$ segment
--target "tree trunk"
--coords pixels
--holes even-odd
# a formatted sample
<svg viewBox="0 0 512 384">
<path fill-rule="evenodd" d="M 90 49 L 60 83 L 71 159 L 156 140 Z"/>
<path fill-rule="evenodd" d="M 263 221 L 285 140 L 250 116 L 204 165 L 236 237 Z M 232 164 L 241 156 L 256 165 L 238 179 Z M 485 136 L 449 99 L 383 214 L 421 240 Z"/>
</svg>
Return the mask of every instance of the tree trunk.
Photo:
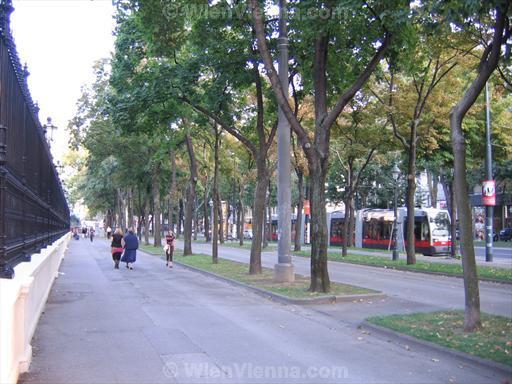
<svg viewBox="0 0 512 384">
<path fill-rule="evenodd" d="M 239 212 L 238 216 L 240 220 L 239 231 L 239 244 L 242 246 L 244 242 L 244 234 L 245 214 L 245 208 L 243 204 L 242 198 L 243 197 L 239 196 L 239 201 L 238 206 Z"/>
<path fill-rule="evenodd" d="M 451 244 L 450 253 L 452 258 L 455 258 L 457 254 L 457 237 L 456 230 L 457 226 L 456 217 L 457 219 L 455 196 L 453 186 L 453 180 L 449 180 L 449 176 L 444 174 L 444 170 L 441 170 L 441 183 L 445 196 L 447 208 L 450 218 L 450 228 Z"/>
<path fill-rule="evenodd" d="M 149 191 L 147 191 L 144 197 L 144 237 L 145 245 L 149 245 L 150 244 L 149 239 L 149 233 L 150 221 L 149 217 L 150 209 L 149 195 Z"/>
<path fill-rule="evenodd" d="M 466 113 L 474 103 L 491 75 L 498 65 L 502 47 L 511 35 L 507 21 L 507 11 L 511 1 L 502 3 L 503 9 L 498 5 L 496 9 L 493 40 L 482 53 L 477 76 L 471 84 L 459 102 L 452 110 L 450 116 L 450 125 L 452 146 L 454 155 L 454 187 L 460 226 L 460 234 L 462 253 L 462 259 L 465 293 L 465 308 L 464 331 L 471 332 L 481 328 L 479 291 L 472 231 L 472 219 L 468 193 L 468 187 L 466 177 L 466 152 L 464 135 L 462 129 L 462 122 Z"/>
<path fill-rule="evenodd" d="M 219 241 L 222 245 L 224 242 L 224 238 L 225 240 L 224 233 L 224 218 L 222 210 L 222 202 L 219 190 L 217 187 L 217 195 L 218 219 L 219 224 L 218 227 L 219 237 Z"/>
<path fill-rule="evenodd" d="M 347 246 L 349 247 L 354 246 L 354 239 L 353 235 L 355 232 L 355 198 L 354 194 L 352 194 L 349 200 L 349 214 L 348 218 L 349 228 L 348 226 L 349 231 L 348 232 L 349 234 L 347 238 Z"/>
<path fill-rule="evenodd" d="M 271 241 L 271 227 L 272 225 L 271 212 L 269 208 L 270 204 L 270 192 L 271 194 L 270 185 L 270 181 L 267 188 L 265 199 L 265 208 L 263 218 L 263 237 L 262 248 L 264 249 L 268 247 L 269 241 Z"/>
<path fill-rule="evenodd" d="M 137 229 L 137 236 L 140 243 L 142 243 L 142 229 L 144 221 L 144 205 L 142 199 L 142 189 L 140 185 L 139 185 L 137 189 L 138 214 Z"/>
<path fill-rule="evenodd" d="M 125 210 L 123 202 L 123 193 L 121 189 L 118 189 L 118 195 L 117 193 L 118 198 L 119 214 L 119 224 L 122 230 L 125 231 L 126 227 L 126 223 Z"/>
<path fill-rule="evenodd" d="M 189 134 L 187 132 L 185 139 L 189 157 L 190 179 L 188 189 L 185 211 L 184 240 L 184 245 L 183 256 L 192 255 L 192 222 L 194 209 L 194 205 L 196 198 L 197 169 L 197 167 L 192 140 Z"/>
<path fill-rule="evenodd" d="M 342 257 L 346 257 L 348 254 L 347 249 L 348 245 L 349 223 L 349 203 L 350 195 L 351 194 L 347 193 L 345 198 L 343 202 L 344 202 L 345 210 L 343 223 L 342 230 Z"/>
<path fill-rule="evenodd" d="M 204 190 L 204 204 L 203 208 L 204 222 L 204 229 L 205 237 L 207 242 L 211 241 L 210 230 L 210 225 L 209 208 L 208 191 L 206 187 Z M 208 180 L 207 178 L 207 182 L 208 184 Z"/>
<path fill-rule="evenodd" d="M 352 234 L 354 233 L 354 196 L 352 187 L 349 187 L 349 193 L 344 201 L 345 207 L 345 215 L 343 223 L 343 228 L 342 251 L 342 256 L 345 257 L 348 255 L 348 247 L 353 246 L 353 238 Z"/>
<path fill-rule="evenodd" d="M 458 216 L 457 211 L 456 198 L 455 191 L 453 187 L 453 180 L 450 185 L 450 192 L 451 210 L 450 212 L 452 220 L 450 224 L 450 229 L 452 240 L 451 253 L 451 257 L 454 258 L 457 256 L 458 243 L 459 241 L 457 238 L 457 218 Z"/>
<path fill-rule="evenodd" d="M 297 183 L 298 193 L 297 212 L 295 224 L 294 252 L 301 251 L 301 246 L 302 238 L 301 240 L 302 224 L 302 220 L 304 201 L 303 171 L 299 170 L 297 172 Z"/>
<path fill-rule="evenodd" d="M 133 218 L 134 214 L 133 207 L 133 197 L 132 188 L 128 188 L 127 197 L 127 202 L 128 222 L 128 227 L 133 228 Z"/>
<path fill-rule="evenodd" d="M 182 232 L 184 217 L 184 203 L 182 198 L 180 198 L 178 204 L 179 204 L 179 208 L 177 225 L 176 238 L 178 238 L 181 236 Z"/>
<path fill-rule="evenodd" d="M 230 216 L 232 213 L 231 208 L 231 204 L 229 204 L 229 200 L 226 200 L 226 209 L 225 226 L 226 240 L 228 240 L 231 234 L 230 232 L 229 221 Z"/>
<path fill-rule="evenodd" d="M 433 171 L 427 170 L 427 181 L 429 189 L 430 199 L 431 204 L 429 205 L 432 207 L 437 208 L 438 183 L 438 178 L 437 174 Z"/>
<path fill-rule="evenodd" d="M 454 182 L 456 201 L 459 214 L 460 238 L 462 253 L 462 263 L 464 280 L 465 296 L 465 308 L 464 331 L 471 332 L 481 327 L 480 312 L 479 286 L 478 281 L 472 232 L 471 212 L 468 195 L 468 187 L 466 179 L 466 148 L 462 128 L 462 117 L 456 106 L 452 111 L 450 118 L 451 133 L 454 158 Z"/>
<path fill-rule="evenodd" d="M 212 213 L 213 217 L 212 224 L 212 263 L 217 265 L 218 261 L 218 252 L 219 232 L 218 230 L 219 226 L 218 203 L 219 200 L 216 194 L 217 190 L 216 181 L 218 177 L 214 176 L 213 200 L 213 206 Z"/>
<path fill-rule="evenodd" d="M 199 210 L 198 206 L 197 195 L 194 204 L 194 212 L 193 223 L 194 227 L 193 236 L 194 241 L 197 240 L 197 235 L 199 227 L 198 210 Z"/>
<path fill-rule="evenodd" d="M 236 220 L 236 228 L 237 238 L 239 242 L 239 245 L 243 246 L 243 227 L 242 222 L 243 224 L 242 210 L 241 203 L 237 201 L 236 206 L 237 213 Z"/>
<path fill-rule="evenodd" d="M 407 264 L 416 264 L 415 247 L 415 237 L 414 228 L 415 224 L 414 219 L 415 198 L 416 184 L 415 177 L 416 173 L 417 131 L 418 120 L 411 122 L 410 138 L 409 143 L 407 185 L 406 196 L 407 218 L 406 226 L 407 228 L 406 251 L 407 255 Z"/>
<path fill-rule="evenodd" d="M 157 163 L 153 171 L 152 184 L 152 188 L 154 200 L 153 199 L 154 207 L 153 213 L 154 245 L 156 247 L 162 247 L 161 232 L 161 212 L 160 189 L 159 179 L 160 177 L 160 167 Z"/>
<path fill-rule="evenodd" d="M 328 237 L 325 201 L 325 184 L 328 162 L 326 158 L 323 163 L 318 159 L 312 159 L 309 163 L 310 169 L 310 194 L 316 198 L 310 199 L 311 213 L 311 282 L 309 290 L 313 292 L 321 291 L 327 293 L 330 289 L 330 282 L 327 265 L 327 257 Z"/>
<path fill-rule="evenodd" d="M 218 192 L 219 164 L 219 153 L 220 141 L 218 129 L 218 125 L 214 125 L 215 140 L 214 145 L 214 172 L 213 181 L 212 196 L 213 204 L 212 213 L 213 217 L 212 224 L 212 263 L 217 265 L 218 261 L 218 232 L 219 222 L 218 207 L 219 203 Z"/>
<path fill-rule="evenodd" d="M 169 229 L 174 231 L 174 215 L 176 195 L 176 159 L 175 152 L 173 147 L 170 148 L 169 154 L 171 162 L 171 181 L 169 199 L 169 218 L 168 216 Z"/>
<path fill-rule="evenodd" d="M 267 169 L 265 159 L 257 159 L 257 184 L 254 193 L 253 220 L 253 236 L 251 248 L 249 273 L 252 275 L 255 274 L 259 274 L 262 272 L 261 259 L 261 252 L 263 229 L 263 220 L 265 207 L 266 193 L 269 178 Z"/>
</svg>

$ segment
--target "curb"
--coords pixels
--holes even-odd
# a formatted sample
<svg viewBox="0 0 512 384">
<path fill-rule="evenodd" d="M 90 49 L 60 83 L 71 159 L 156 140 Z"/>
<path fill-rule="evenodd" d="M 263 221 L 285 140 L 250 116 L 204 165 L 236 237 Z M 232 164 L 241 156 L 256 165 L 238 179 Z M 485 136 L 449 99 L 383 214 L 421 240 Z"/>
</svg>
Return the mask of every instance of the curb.
<svg viewBox="0 0 512 384">
<path fill-rule="evenodd" d="M 385 337 L 392 337 L 399 340 L 396 342 L 405 342 L 429 348 L 439 353 L 455 356 L 464 360 L 469 364 L 473 365 L 477 364 L 485 368 L 497 371 L 505 376 L 512 376 L 512 367 L 501 363 L 486 359 L 463 352 L 459 351 L 411 336 L 377 325 L 369 323 L 365 320 L 359 326 L 371 331 L 375 334 Z"/>
<path fill-rule="evenodd" d="M 261 296 L 283 304 L 306 305 L 329 304 L 358 301 L 380 299 L 387 297 L 382 293 L 360 294 L 340 296 L 330 295 L 308 299 L 297 299 L 291 298 L 260 288 L 249 285 L 217 274 L 184 264 L 180 262 L 174 261 L 174 263 L 192 271 L 198 272 L 206 276 L 214 277 L 229 283 L 249 290 Z"/>
</svg>

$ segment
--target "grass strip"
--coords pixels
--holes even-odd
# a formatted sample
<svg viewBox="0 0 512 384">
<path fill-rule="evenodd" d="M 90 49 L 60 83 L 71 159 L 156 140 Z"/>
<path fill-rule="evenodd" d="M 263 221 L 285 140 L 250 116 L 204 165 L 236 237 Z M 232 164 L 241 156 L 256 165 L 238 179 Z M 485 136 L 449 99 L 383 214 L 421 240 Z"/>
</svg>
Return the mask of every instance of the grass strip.
<svg viewBox="0 0 512 384">
<path fill-rule="evenodd" d="M 264 267 L 262 273 L 257 275 L 249 275 L 247 264 L 224 259 L 219 259 L 218 264 L 213 264 L 211 256 L 197 254 L 195 255 L 186 256 L 178 255 L 175 259 L 175 261 L 206 271 L 259 288 L 267 290 L 290 298 L 299 299 L 316 298 L 326 296 L 326 293 L 308 291 L 310 279 L 300 275 L 295 275 L 295 283 L 275 283 L 273 280 L 273 270 Z M 331 282 L 331 290 L 328 295 L 334 295 L 338 296 L 349 295 L 378 293 L 375 291 L 349 285 Z"/>
<path fill-rule="evenodd" d="M 350 254 L 344 257 L 339 253 L 328 252 L 328 259 L 334 261 L 365 265 L 404 270 L 410 270 L 428 273 L 439 273 L 454 276 L 462 277 L 463 273 L 462 264 L 452 264 L 435 262 L 417 261 L 416 264 L 408 265 L 405 260 L 391 261 L 393 260 L 377 256 L 360 255 Z M 508 268 L 496 268 L 484 266 L 477 266 L 478 277 L 483 278 L 506 282 L 512 282 L 512 269 Z M 293 253 L 297 256 L 310 257 L 310 252 L 302 251 Z"/>
<path fill-rule="evenodd" d="M 442 311 L 430 313 L 418 313 L 407 315 L 397 315 L 373 317 L 367 319 L 368 322 L 402 333 L 443 346 L 497 362 L 512 366 L 512 320 L 504 317 L 481 313 L 482 327 L 478 332 L 467 333 L 463 332 L 464 311 Z"/>
<path fill-rule="evenodd" d="M 160 255 L 164 256 L 166 254 L 165 253 L 162 246 L 158 246 L 150 245 L 141 244 L 140 242 L 139 247 L 139 249 L 145 252 L 155 255 Z"/>
</svg>

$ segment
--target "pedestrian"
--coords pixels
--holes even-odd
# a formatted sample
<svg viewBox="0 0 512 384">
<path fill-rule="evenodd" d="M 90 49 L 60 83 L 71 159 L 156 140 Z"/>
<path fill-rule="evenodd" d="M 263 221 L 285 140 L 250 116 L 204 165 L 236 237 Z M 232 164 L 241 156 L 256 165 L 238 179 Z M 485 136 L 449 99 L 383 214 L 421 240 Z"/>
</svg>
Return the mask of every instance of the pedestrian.
<svg viewBox="0 0 512 384">
<path fill-rule="evenodd" d="M 82 229 L 83 238 L 86 238 L 87 236 L 87 227 L 84 226 Z"/>
<path fill-rule="evenodd" d="M 167 235 L 166 236 L 166 244 L 164 248 L 165 249 L 166 257 L 166 267 L 173 268 L 173 254 L 175 247 L 175 236 L 172 230 L 169 230 Z"/>
<path fill-rule="evenodd" d="M 112 256 L 115 266 L 114 264 L 114 269 L 119 269 L 119 264 L 123 250 L 124 244 L 123 231 L 119 227 L 114 233 L 112 236 L 111 249 Z"/>
<path fill-rule="evenodd" d="M 107 235 L 107 239 L 110 239 L 112 233 L 112 229 L 109 225 L 106 230 Z"/>
<path fill-rule="evenodd" d="M 93 238 L 94 238 L 95 231 L 93 227 L 90 227 L 89 232 L 90 241 L 93 242 Z"/>
<path fill-rule="evenodd" d="M 126 268 L 132 270 L 133 268 L 132 264 L 136 261 L 136 251 L 138 248 L 138 240 L 134 233 L 133 228 L 129 227 L 127 233 L 124 238 L 124 252 L 121 261 L 126 263 Z"/>
</svg>

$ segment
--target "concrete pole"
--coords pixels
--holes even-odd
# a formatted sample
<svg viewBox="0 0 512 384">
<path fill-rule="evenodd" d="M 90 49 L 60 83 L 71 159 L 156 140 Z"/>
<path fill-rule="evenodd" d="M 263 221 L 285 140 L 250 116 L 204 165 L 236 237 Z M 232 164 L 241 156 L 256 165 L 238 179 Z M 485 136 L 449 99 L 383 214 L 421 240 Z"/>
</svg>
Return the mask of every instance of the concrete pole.
<svg viewBox="0 0 512 384">
<path fill-rule="evenodd" d="M 492 167 L 492 149 L 491 142 L 490 109 L 490 105 L 488 84 L 487 81 L 485 86 L 486 98 L 486 163 L 485 161 L 486 169 L 486 180 L 493 180 Z M 486 208 L 486 262 L 493 262 L 493 215 L 494 207 L 489 205 Z"/>
<path fill-rule="evenodd" d="M 275 266 L 274 273 L 274 280 L 277 282 L 294 282 L 294 270 L 291 258 L 291 183 L 290 179 L 291 171 L 290 148 L 290 124 L 280 107 L 278 118 L 278 184 L 277 188 L 278 192 L 278 262 Z M 279 41 L 278 39 L 279 57 L 279 77 L 284 92 L 288 97 L 288 49 L 287 26 L 287 17 L 286 0 L 280 0 Z"/>
</svg>

